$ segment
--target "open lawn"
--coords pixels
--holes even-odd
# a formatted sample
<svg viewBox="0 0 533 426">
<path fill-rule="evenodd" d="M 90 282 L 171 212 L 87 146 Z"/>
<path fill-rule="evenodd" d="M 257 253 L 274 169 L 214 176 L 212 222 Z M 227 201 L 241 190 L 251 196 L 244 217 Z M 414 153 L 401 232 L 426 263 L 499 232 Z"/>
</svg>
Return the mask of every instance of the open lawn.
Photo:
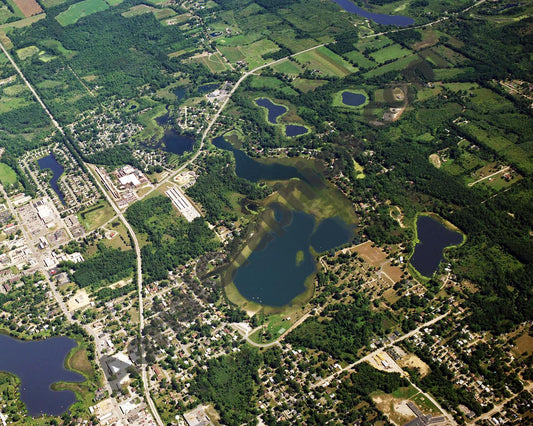
<svg viewBox="0 0 533 426">
<path fill-rule="evenodd" d="M 20 60 L 24 60 L 33 56 L 38 53 L 39 53 L 39 49 L 36 45 L 35 47 L 34 45 L 19 49 L 15 52 Z"/>
<path fill-rule="evenodd" d="M 82 211 L 78 214 L 78 218 L 83 226 L 88 230 L 92 230 L 96 229 L 100 227 L 109 220 L 115 215 L 114 211 L 110 205 L 106 201 L 101 201 L 101 202 Z"/>
<path fill-rule="evenodd" d="M 108 9 L 109 5 L 103 0 L 83 0 L 83 1 L 76 3 L 72 5 L 65 11 L 56 16 L 56 20 L 63 26 L 70 25 L 76 23 L 80 19 L 86 16 Z"/>
<path fill-rule="evenodd" d="M 306 68 L 310 70 L 315 70 L 319 72 L 319 74 L 337 77 L 344 77 L 347 75 L 357 71 L 357 68 L 356 68 L 341 57 L 325 47 L 323 46 L 301 54 L 295 57 L 298 62 Z"/>
<path fill-rule="evenodd" d="M 0 163 L 0 183 L 5 187 L 7 187 L 14 184 L 18 181 L 17 175 L 16 173 L 11 167 L 4 163 Z"/>
</svg>

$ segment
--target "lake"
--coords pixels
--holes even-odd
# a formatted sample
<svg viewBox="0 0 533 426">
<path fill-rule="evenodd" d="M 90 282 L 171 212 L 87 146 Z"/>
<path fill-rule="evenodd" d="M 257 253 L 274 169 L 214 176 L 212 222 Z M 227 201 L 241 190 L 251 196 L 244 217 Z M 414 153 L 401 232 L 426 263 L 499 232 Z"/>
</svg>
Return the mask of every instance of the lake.
<svg viewBox="0 0 533 426">
<path fill-rule="evenodd" d="M 424 276 L 431 277 L 438 268 L 439 263 L 443 260 L 443 251 L 448 246 L 461 244 L 463 237 L 461 233 L 448 229 L 441 223 L 432 217 L 423 215 L 419 216 L 416 224 L 419 243 L 416 244 L 414 253 L 410 261 L 414 268 Z"/>
<path fill-rule="evenodd" d="M 70 382 L 81 382 L 85 380 L 82 375 L 64 368 L 65 357 L 76 344 L 74 340 L 64 337 L 55 337 L 44 340 L 24 342 L 5 335 L 0 335 L 0 370 L 8 372 L 18 376 L 21 382 L 20 389 L 20 396 L 27 408 L 29 415 L 34 417 L 44 414 L 57 416 L 67 411 L 76 400 L 74 392 L 66 390 L 60 391 L 51 391 L 50 386 L 54 383 L 61 381 Z"/>
<path fill-rule="evenodd" d="M 189 152 L 193 150 L 195 141 L 193 137 L 178 134 L 173 128 L 168 128 L 170 129 L 165 129 L 163 138 L 160 141 L 160 147 L 164 149 L 165 151 L 179 155 L 183 155 L 185 152 Z"/>
<path fill-rule="evenodd" d="M 248 180 L 254 182 L 262 180 L 287 180 L 293 178 L 298 178 L 307 182 L 307 179 L 299 172 L 297 168 L 280 164 L 265 164 L 253 159 L 241 150 L 235 148 L 221 136 L 216 138 L 212 141 L 213 145 L 221 149 L 227 150 L 232 152 L 235 158 L 237 176 Z"/>
<path fill-rule="evenodd" d="M 297 125 L 290 124 L 285 126 L 285 132 L 286 136 L 290 137 L 294 137 L 302 135 L 308 133 L 308 129 L 305 126 Z"/>
<path fill-rule="evenodd" d="M 61 191 L 58 185 L 58 180 L 63 173 L 64 169 L 62 165 L 58 163 L 54 155 L 51 154 L 46 157 L 42 158 L 37 161 L 38 165 L 41 170 L 47 169 L 51 170 L 53 174 L 51 180 L 48 182 L 62 203 L 65 204 L 64 195 Z"/>
<path fill-rule="evenodd" d="M 288 111 L 287 107 L 280 105 L 275 104 L 266 98 L 260 98 L 255 100 L 255 103 L 259 106 L 267 109 L 268 113 L 268 121 L 272 124 L 277 124 L 277 119 Z"/>
<path fill-rule="evenodd" d="M 306 291 L 305 282 L 308 277 L 316 271 L 316 261 L 310 251 L 310 245 L 316 250 L 329 250 L 350 241 L 352 234 L 346 224 L 339 218 L 327 219 L 321 223 L 315 231 L 315 220 L 313 216 L 300 211 L 289 211 L 285 210 L 280 214 L 281 208 L 273 206 L 275 219 L 279 224 L 283 224 L 281 234 L 271 233 L 264 236 L 257 249 L 252 252 L 246 263 L 237 270 L 233 278 L 233 282 L 242 296 L 249 300 L 262 305 L 277 307 L 288 305 L 293 299 Z"/>
<path fill-rule="evenodd" d="M 367 97 L 362 94 L 345 91 L 343 92 L 342 93 L 342 103 L 349 106 L 359 106 L 365 103 Z"/>
<path fill-rule="evenodd" d="M 365 10 L 357 6 L 349 0 L 332 0 L 337 4 L 343 9 L 348 12 L 364 17 L 382 25 L 389 25 L 401 27 L 411 26 L 414 22 L 414 19 L 405 16 L 395 15 L 390 15 L 374 13 Z"/>
</svg>

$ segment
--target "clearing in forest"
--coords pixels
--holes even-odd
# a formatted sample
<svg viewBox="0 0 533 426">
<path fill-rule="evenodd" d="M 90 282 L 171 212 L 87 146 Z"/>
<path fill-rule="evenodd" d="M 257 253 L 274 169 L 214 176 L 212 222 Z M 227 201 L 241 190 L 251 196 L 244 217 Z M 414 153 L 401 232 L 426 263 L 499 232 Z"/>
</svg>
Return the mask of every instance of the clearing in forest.
<svg viewBox="0 0 533 426">
<path fill-rule="evenodd" d="M 79 2 L 72 5 L 66 10 L 62 12 L 56 16 L 56 20 L 63 26 L 71 25 L 75 23 L 82 18 L 98 12 L 103 11 L 109 8 L 109 5 L 103 0 L 86 0 Z"/>
</svg>

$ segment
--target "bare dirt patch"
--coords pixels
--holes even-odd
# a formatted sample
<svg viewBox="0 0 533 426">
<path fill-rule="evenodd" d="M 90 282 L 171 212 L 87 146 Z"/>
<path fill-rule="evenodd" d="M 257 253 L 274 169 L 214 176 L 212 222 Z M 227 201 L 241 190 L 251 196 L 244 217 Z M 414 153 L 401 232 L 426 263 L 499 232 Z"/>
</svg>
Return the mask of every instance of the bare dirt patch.
<svg viewBox="0 0 533 426">
<path fill-rule="evenodd" d="M 415 418 L 415 416 L 411 410 L 406 406 L 406 401 L 386 394 L 379 394 L 381 395 L 371 396 L 378 409 L 382 412 L 395 424 L 402 425 Z"/>
<path fill-rule="evenodd" d="M 429 160 L 430 162 L 434 167 L 439 168 L 441 167 L 441 162 L 440 158 L 438 154 L 432 154 L 429 156 Z"/>
<path fill-rule="evenodd" d="M 528 355 L 533 353 L 533 337 L 527 334 L 525 334 L 521 336 L 516 340 L 516 344 L 513 350 L 518 356 L 528 356 Z"/>
<path fill-rule="evenodd" d="M 404 272 L 399 266 L 395 266 L 390 264 L 383 265 L 383 271 L 396 283 L 402 279 L 402 276 Z"/>
<path fill-rule="evenodd" d="M 34 0 L 13 0 L 14 2 L 24 15 L 25 17 L 29 17 L 40 13 L 43 12 L 43 11 L 40 5 Z"/>
<path fill-rule="evenodd" d="M 410 354 L 398 361 L 398 363 L 402 368 L 406 367 L 407 368 L 416 368 L 419 370 L 421 378 L 425 377 L 430 371 L 429 366 L 418 357 L 414 354 Z"/>
<path fill-rule="evenodd" d="M 373 243 L 369 241 L 358 246 L 355 250 L 364 260 L 366 262 L 372 266 L 379 267 L 386 261 L 387 255 L 380 247 L 376 246 L 372 247 Z"/>
</svg>

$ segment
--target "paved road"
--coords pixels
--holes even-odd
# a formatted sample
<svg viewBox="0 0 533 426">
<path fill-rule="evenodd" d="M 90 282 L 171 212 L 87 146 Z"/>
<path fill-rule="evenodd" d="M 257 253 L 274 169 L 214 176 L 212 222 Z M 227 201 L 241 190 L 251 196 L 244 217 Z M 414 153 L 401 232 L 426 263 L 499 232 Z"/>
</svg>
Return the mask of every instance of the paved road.
<svg viewBox="0 0 533 426">
<path fill-rule="evenodd" d="M 434 324 L 446 317 L 452 312 L 449 311 L 419 326 L 413 330 L 403 335 L 391 343 L 389 343 L 382 347 L 368 354 L 362 358 L 355 362 L 335 372 L 329 376 L 325 378 L 321 379 L 311 386 L 311 388 L 318 387 L 330 382 L 336 377 L 342 374 L 342 373 L 350 370 L 357 365 L 363 362 L 368 361 L 378 353 L 388 348 L 393 346 L 402 341 L 416 334 L 421 330 Z"/>
<path fill-rule="evenodd" d="M 123 223 L 130 234 L 136 254 L 137 262 L 137 278 L 139 305 L 139 322 L 140 356 L 144 394 L 146 400 L 158 425 L 163 426 L 163 423 L 159 415 L 149 392 L 149 384 L 147 376 L 146 367 L 144 363 L 144 355 L 142 343 L 142 333 L 144 326 L 142 292 L 142 262 L 140 248 L 136 235 L 132 228 L 107 192 L 89 164 L 85 163 L 88 170 L 111 206 L 112 206 L 118 217 Z M 37 93 L 24 75 L 2 43 L 0 41 L 0 48 L 9 60 L 16 70 L 37 101 L 49 117 L 56 129 L 63 135 L 66 133 L 55 119 Z M 58 302 L 66 314 L 68 319 L 72 320 L 70 314 L 64 305 L 59 294 L 59 298 Z M 54 289 L 53 284 L 49 287 Z"/>
</svg>

